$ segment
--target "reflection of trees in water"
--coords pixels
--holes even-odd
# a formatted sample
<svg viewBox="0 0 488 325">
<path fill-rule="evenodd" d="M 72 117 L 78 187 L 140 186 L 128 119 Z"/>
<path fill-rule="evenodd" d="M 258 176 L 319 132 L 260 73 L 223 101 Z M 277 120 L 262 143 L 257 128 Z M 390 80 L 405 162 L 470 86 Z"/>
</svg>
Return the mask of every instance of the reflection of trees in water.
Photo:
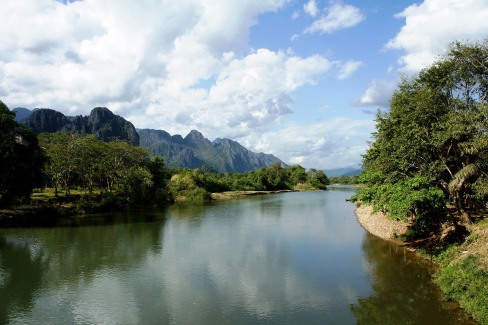
<svg viewBox="0 0 488 325">
<path fill-rule="evenodd" d="M 41 256 L 32 256 L 27 246 L 21 245 L 10 247 L 4 238 L 0 238 L 0 274 L 2 278 L 0 282 L 0 324 L 7 324 L 9 319 L 9 315 L 20 313 L 32 307 L 35 296 L 35 292 L 40 288 L 41 284 L 43 263 Z"/>
<path fill-rule="evenodd" d="M 357 303 L 351 306 L 351 311 L 355 315 L 358 324 L 473 324 L 460 309 L 449 308 L 447 303 L 443 303 L 440 299 L 440 291 L 431 283 L 429 273 L 425 265 L 418 265 L 424 262 L 412 256 L 402 248 L 367 234 L 363 243 L 363 250 L 369 264 L 369 271 L 373 289 L 375 293 L 368 297 L 360 298 Z"/>
<path fill-rule="evenodd" d="M 5 230 L 0 238 L 0 270 L 2 281 L 0 281 L 0 324 L 7 323 L 9 317 L 30 309 L 34 304 L 37 293 L 41 290 L 54 290 L 58 287 L 67 285 L 80 286 L 85 286 L 95 278 L 98 272 L 108 270 L 112 271 L 126 268 L 136 265 L 145 259 L 149 253 L 158 254 L 162 249 L 163 221 L 151 223 L 138 222 L 130 223 L 126 219 L 121 223 L 94 226 L 33 229 L 25 229 Z M 94 224 L 101 223 L 95 219 L 87 222 Z"/>
</svg>

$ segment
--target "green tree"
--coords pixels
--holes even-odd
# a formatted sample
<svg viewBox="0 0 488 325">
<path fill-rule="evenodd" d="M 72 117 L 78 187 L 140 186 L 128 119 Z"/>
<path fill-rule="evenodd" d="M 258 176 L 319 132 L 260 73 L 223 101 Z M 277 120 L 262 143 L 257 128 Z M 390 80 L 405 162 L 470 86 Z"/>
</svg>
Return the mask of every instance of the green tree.
<svg viewBox="0 0 488 325">
<path fill-rule="evenodd" d="M 369 184 L 370 188 L 359 192 L 357 198 L 361 197 L 374 203 L 391 201 L 387 204 L 382 204 L 382 209 L 391 215 L 395 215 L 391 207 L 406 204 L 410 195 L 420 195 L 415 187 L 408 187 L 407 184 L 414 183 L 420 178 L 424 183 L 424 204 L 426 208 L 433 207 L 431 212 L 426 211 L 422 214 L 437 214 L 438 194 L 434 189 L 442 191 L 445 203 L 452 202 L 456 209 L 460 223 L 469 223 L 468 210 L 485 206 L 488 190 L 486 183 L 488 166 L 488 40 L 481 44 L 453 43 L 446 55 L 429 67 L 424 69 L 416 76 L 402 79 L 390 101 L 390 111 L 377 114 L 377 130 L 374 134 L 374 140 L 363 160 L 364 171 L 361 180 Z M 402 186 L 408 189 L 402 195 L 392 196 L 389 190 Z M 409 212 L 415 211 L 415 200 L 409 200 Z"/>
<path fill-rule="evenodd" d="M 39 140 L 41 145 L 47 153 L 49 160 L 45 170 L 55 191 L 55 195 L 58 196 L 58 186 L 62 186 L 65 190 L 65 194 L 69 195 L 72 187 L 77 179 L 85 180 L 92 185 L 93 178 L 91 174 L 96 167 L 92 166 L 104 160 L 102 155 L 105 151 L 96 149 L 94 144 L 102 141 L 96 140 L 93 136 L 81 135 L 76 133 L 60 132 L 55 133 L 44 133 L 39 135 Z"/>
<path fill-rule="evenodd" d="M 43 177 L 42 169 L 46 159 L 45 154 L 39 146 L 37 138 L 32 132 L 22 125 L 14 121 L 15 113 L 11 112 L 4 103 L 0 101 L 0 172 L 0 207 L 7 207 L 29 199 L 32 192 L 33 188 L 41 186 Z"/>
<path fill-rule="evenodd" d="M 306 182 L 307 178 L 307 174 L 305 168 L 299 165 L 295 165 L 297 166 L 287 166 L 286 169 L 288 173 L 289 185 L 290 188 L 292 188 L 299 184 L 302 184 Z"/>
<path fill-rule="evenodd" d="M 126 142 L 122 141 L 114 141 L 108 143 L 107 151 L 103 161 L 103 165 L 104 177 L 106 181 L 108 190 L 111 191 L 118 185 L 123 185 L 123 181 L 128 177 L 132 167 L 144 164 L 148 159 L 148 155 L 147 150 L 142 148 L 133 146 Z"/>
<path fill-rule="evenodd" d="M 329 186 L 330 182 L 324 171 L 320 170 L 312 169 L 310 169 L 307 174 L 307 181 L 313 188 L 325 190 L 328 184 Z"/>
</svg>

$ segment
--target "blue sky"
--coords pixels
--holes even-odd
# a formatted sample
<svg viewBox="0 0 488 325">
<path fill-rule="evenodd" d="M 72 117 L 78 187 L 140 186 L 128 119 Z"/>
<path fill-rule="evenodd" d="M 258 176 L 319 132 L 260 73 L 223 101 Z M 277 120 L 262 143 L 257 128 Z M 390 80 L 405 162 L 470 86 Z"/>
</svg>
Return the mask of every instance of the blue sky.
<svg viewBox="0 0 488 325">
<path fill-rule="evenodd" d="M 375 111 L 388 109 L 388 100 L 401 75 L 415 74 L 445 51 L 449 43 L 456 40 L 483 41 L 488 35 L 488 0 L 426 0 L 420 1 L 394 0 L 342 0 L 246 0 L 139 0 L 90 0 L 68 1 L 42 0 L 3 0 L 0 4 L 1 37 L 0 50 L 0 99 L 10 107 L 49 107 L 70 115 L 87 115 L 95 106 L 104 106 L 131 121 L 136 127 L 159 129 L 184 136 L 194 128 L 211 140 L 223 136 L 238 141 L 250 150 L 275 154 L 285 162 L 311 168 L 332 168 L 358 166 L 374 130 Z"/>
</svg>

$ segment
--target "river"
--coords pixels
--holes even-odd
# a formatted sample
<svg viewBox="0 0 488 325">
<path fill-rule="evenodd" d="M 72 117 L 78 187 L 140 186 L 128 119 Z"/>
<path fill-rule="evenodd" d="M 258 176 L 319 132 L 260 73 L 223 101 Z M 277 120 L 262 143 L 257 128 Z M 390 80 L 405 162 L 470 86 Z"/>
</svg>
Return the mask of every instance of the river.
<svg viewBox="0 0 488 325">
<path fill-rule="evenodd" d="M 160 210 L 149 210 L 88 216 L 67 221 L 54 228 L 0 229 L 0 324 L 474 324 L 455 304 L 442 302 L 439 290 L 430 282 L 429 264 L 402 248 L 374 237 L 365 232 L 355 218 L 353 204 L 346 201 L 355 191 L 349 188 L 337 188 L 322 192 L 284 193 L 220 201 L 202 205 L 176 205 Z"/>
</svg>

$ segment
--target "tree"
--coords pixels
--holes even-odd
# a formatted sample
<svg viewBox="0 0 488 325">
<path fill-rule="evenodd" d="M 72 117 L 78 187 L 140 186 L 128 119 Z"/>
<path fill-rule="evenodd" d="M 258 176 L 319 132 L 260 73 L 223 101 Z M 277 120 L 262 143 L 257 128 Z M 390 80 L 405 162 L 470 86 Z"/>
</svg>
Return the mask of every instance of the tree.
<svg viewBox="0 0 488 325">
<path fill-rule="evenodd" d="M 116 184 L 122 185 L 123 181 L 129 176 L 130 169 L 135 166 L 143 164 L 148 158 L 147 150 L 139 147 L 135 147 L 124 141 L 114 141 L 108 143 L 107 151 L 103 161 L 103 168 L 107 185 L 109 191 L 113 190 Z"/>
<path fill-rule="evenodd" d="M 0 101 L 0 172 L 0 207 L 7 207 L 28 199 L 29 199 L 33 189 L 42 185 L 43 174 L 42 169 L 47 157 L 39 146 L 37 138 L 32 132 L 22 125 L 14 121 L 15 113 L 11 112 L 4 103 Z"/>
<path fill-rule="evenodd" d="M 325 190 L 327 186 L 328 184 L 329 186 L 330 182 L 324 171 L 320 170 L 312 169 L 311 168 L 307 174 L 307 180 L 308 182 L 313 188 Z"/>
<path fill-rule="evenodd" d="M 452 202 L 457 212 L 460 223 L 469 223 L 468 209 L 485 206 L 488 190 L 486 184 L 488 163 L 488 40 L 481 44 L 462 44 L 458 42 L 451 44 L 448 53 L 430 67 L 424 69 L 416 76 L 402 79 L 390 101 L 390 111 L 377 114 L 377 130 L 374 134 L 374 140 L 363 160 L 364 171 L 361 177 L 371 188 L 359 191 L 357 198 L 361 197 L 375 204 L 387 201 L 381 208 L 391 216 L 393 206 L 398 203 L 410 205 L 410 212 L 414 211 L 418 201 L 412 200 L 407 204 L 405 200 L 411 195 L 418 194 L 416 187 L 407 187 L 421 178 L 425 184 L 421 187 L 433 195 L 423 196 L 425 208 L 433 207 L 431 211 L 424 211 L 423 215 L 437 213 L 438 193 L 435 189 L 442 191 L 445 203 Z M 392 196 L 389 190 L 398 186 L 406 188 L 402 195 Z"/>
<path fill-rule="evenodd" d="M 55 133 L 44 133 L 39 135 L 39 140 L 49 158 L 49 162 L 46 166 L 45 172 L 48 176 L 55 191 L 55 195 L 58 196 L 58 186 L 62 186 L 65 190 L 65 194 L 69 195 L 75 180 L 80 179 L 85 181 L 90 191 L 93 186 L 95 165 L 103 161 L 103 156 L 104 150 L 95 148 L 101 141 L 92 136 L 66 132 L 57 132 Z"/>
</svg>

